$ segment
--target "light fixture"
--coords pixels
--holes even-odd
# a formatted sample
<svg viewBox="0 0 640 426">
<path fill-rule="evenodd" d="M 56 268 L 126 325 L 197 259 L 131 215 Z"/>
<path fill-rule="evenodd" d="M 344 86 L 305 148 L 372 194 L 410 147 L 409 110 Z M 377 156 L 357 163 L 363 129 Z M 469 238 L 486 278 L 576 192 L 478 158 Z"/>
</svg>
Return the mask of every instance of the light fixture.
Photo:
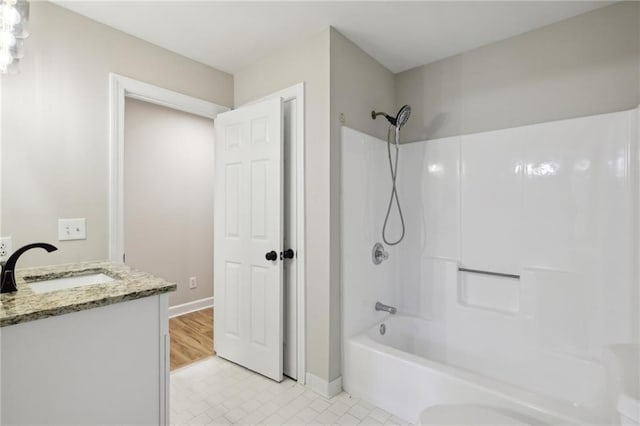
<svg viewBox="0 0 640 426">
<path fill-rule="evenodd" d="M 0 0 L 0 73 L 4 74 L 13 72 L 17 72 L 19 60 L 24 56 L 23 49 L 24 40 L 29 34 L 28 30 L 29 12 L 29 4 L 27 0 Z"/>
</svg>

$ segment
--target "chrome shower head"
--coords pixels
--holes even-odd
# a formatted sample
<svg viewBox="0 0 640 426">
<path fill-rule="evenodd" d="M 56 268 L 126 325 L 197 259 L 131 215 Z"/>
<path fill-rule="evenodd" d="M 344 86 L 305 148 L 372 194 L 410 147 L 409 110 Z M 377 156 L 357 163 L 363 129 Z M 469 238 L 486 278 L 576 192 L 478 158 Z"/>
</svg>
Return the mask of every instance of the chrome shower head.
<svg viewBox="0 0 640 426">
<path fill-rule="evenodd" d="M 396 117 L 394 125 L 398 128 L 400 128 L 406 124 L 411 114 L 411 107 L 408 105 L 404 105 L 399 111 Z"/>
<path fill-rule="evenodd" d="M 408 105 L 404 105 L 399 111 L 396 117 L 392 117 L 387 114 L 383 112 L 379 112 L 373 111 L 371 113 L 372 119 L 376 119 L 378 115 L 383 115 L 390 123 L 398 129 L 405 125 L 408 120 L 411 113 L 411 107 Z"/>
</svg>

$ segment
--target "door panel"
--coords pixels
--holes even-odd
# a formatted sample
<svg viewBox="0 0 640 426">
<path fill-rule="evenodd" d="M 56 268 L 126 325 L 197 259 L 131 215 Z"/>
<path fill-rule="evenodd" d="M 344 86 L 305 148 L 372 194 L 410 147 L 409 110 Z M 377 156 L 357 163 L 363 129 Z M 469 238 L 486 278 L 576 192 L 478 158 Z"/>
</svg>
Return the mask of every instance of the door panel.
<svg viewBox="0 0 640 426">
<path fill-rule="evenodd" d="M 297 125 L 296 108 L 297 100 L 293 99 L 284 103 L 284 187 L 284 249 L 292 249 L 297 253 L 297 211 L 296 207 L 297 203 L 296 195 L 297 191 L 297 171 L 296 167 L 297 149 Z M 298 331 L 297 326 L 297 262 L 295 257 L 284 261 L 284 297 L 285 301 L 284 342 L 284 374 L 297 380 L 298 368 L 297 351 L 298 347 L 297 336 Z"/>
<path fill-rule="evenodd" d="M 220 284 L 225 286 L 225 291 L 224 295 L 223 308 L 225 311 L 225 321 L 226 327 L 225 331 L 227 335 L 238 337 L 239 335 L 239 313 L 240 309 L 239 302 L 239 280 L 240 264 L 231 262 L 226 262 L 226 271 L 225 276 L 226 280 Z"/>
<path fill-rule="evenodd" d="M 283 160 L 283 112 L 282 101 L 278 98 L 251 105 L 219 115 L 216 119 L 216 180 L 214 224 L 214 296 L 216 303 L 214 326 L 215 349 L 218 355 L 278 381 L 282 381 L 283 339 L 283 273 L 281 260 L 269 261 L 264 255 L 272 250 L 278 253 L 283 250 Z"/>
</svg>

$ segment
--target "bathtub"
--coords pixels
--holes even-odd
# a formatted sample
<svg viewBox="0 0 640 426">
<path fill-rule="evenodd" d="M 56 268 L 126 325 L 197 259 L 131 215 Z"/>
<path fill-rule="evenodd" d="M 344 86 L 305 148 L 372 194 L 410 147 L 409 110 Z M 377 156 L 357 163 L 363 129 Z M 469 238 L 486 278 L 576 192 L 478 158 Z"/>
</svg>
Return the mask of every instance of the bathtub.
<svg viewBox="0 0 640 426">
<path fill-rule="evenodd" d="M 468 354 L 454 354 L 449 346 L 445 345 L 442 331 L 434 324 L 419 318 L 404 316 L 390 316 L 370 329 L 349 339 L 345 346 L 343 380 L 345 390 L 352 395 L 376 405 L 400 418 L 416 423 L 420 413 L 424 408 L 439 404 L 469 404 L 490 406 L 516 413 L 533 424 L 605 424 L 610 423 L 598 408 L 581 402 L 572 401 L 514 385 L 512 381 L 497 380 L 493 374 L 489 377 L 473 372 L 478 371 L 487 372 L 484 368 L 471 370 L 464 365 Z M 585 392 L 583 388 L 602 390 L 600 379 L 602 368 L 598 363 L 580 362 L 560 366 L 566 386 L 573 386 L 577 392 Z M 535 380 L 537 373 L 523 364 L 521 375 L 513 375 L 515 382 L 521 376 L 529 380 Z M 577 394 L 588 402 L 590 397 L 597 400 L 601 395 Z M 558 392 L 562 395 L 567 392 L 560 383 Z M 381 327 L 385 328 L 385 333 L 381 334 Z"/>
</svg>

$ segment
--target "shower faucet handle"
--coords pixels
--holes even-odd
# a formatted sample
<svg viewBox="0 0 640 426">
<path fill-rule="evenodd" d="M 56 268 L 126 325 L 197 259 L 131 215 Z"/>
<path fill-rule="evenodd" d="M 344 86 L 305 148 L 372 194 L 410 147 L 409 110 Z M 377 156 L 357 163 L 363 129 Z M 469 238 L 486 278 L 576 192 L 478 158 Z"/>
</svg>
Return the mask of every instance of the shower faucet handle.
<svg viewBox="0 0 640 426">
<path fill-rule="evenodd" d="M 378 265 L 389 258 L 389 254 L 388 252 L 384 250 L 384 246 L 379 242 L 377 242 L 374 246 L 372 250 L 372 260 L 375 265 Z"/>
</svg>

